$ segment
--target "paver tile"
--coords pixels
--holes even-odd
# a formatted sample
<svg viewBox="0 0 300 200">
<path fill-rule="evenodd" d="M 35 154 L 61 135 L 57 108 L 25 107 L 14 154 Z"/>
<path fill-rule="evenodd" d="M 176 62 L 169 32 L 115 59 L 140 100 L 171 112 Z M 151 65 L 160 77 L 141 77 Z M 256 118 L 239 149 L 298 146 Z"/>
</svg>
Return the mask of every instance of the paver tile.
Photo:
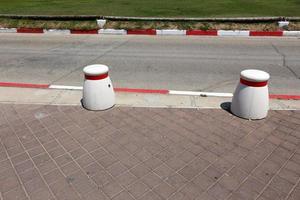
<svg viewBox="0 0 300 200">
<path fill-rule="evenodd" d="M 7 192 L 3 194 L 3 199 L 6 200 L 22 200 L 27 199 L 27 197 L 22 187 L 18 187 L 14 188 L 14 189 Z"/>
<path fill-rule="evenodd" d="M 116 179 L 119 184 L 125 187 L 127 187 L 137 180 L 137 177 L 133 175 L 133 174 L 128 171 L 118 176 Z"/>
<path fill-rule="evenodd" d="M 153 188 L 158 185 L 162 183 L 162 179 L 156 174 L 152 172 L 149 172 L 148 174 L 141 178 L 141 179 L 145 184 L 151 188 Z"/>
<path fill-rule="evenodd" d="M 123 191 L 117 195 L 112 199 L 114 200 L 134 200 L 134 199 L 127 191 Z"/>
<path fill-rule="evenodd" d="M 111 198 L 112 198 L 122 191 L 123 190 L 121 186 L 116 182 L 111 182 L 109 183 L 102 188 L 105 194 L 109 196 Z"/>
<path fill-rule="evenodd" d="M 0 186 L 2 198 L 6 200 L 40 199 L 105 200 L 111 199 L 116 200 L 130 199 L 145 200 L 160 200 L 165 199 L 180 200 L 220 200 L 226 197 L 230 199 L 248 199 L 267 200 L 281 199 L 298 200 L 300 191 L 299 181 L 300 177 L 300 134 L 300 111 L 271 111 L 266 119 L 257 121 L 249 121 L 240 119 L 223 110 L 206 109 L 198 110 L 191 109 L 131 108 L 117 107 L 104 112 L 89 112 L 78 106 L 18 105 L 0 104 L 1 109 L 0 118 Z"/>
<path fill-rule="evenodd" d="M 151 189 L 141 181 L 139 179 L 138 181 L 129 186 L 128 189 L 129 193 L 137 199 L 139 198 L 148 191 Z"/>
<path fill-rule="evenodd" d="M 156 194 L 164 199 L 166 199 L 171 196 L 171 194 L 175 192 L 176 190 L 176 189 L 168 185 L 168 184 L 164 182 L 154 188 L 153 190 Z"/>
</svg>

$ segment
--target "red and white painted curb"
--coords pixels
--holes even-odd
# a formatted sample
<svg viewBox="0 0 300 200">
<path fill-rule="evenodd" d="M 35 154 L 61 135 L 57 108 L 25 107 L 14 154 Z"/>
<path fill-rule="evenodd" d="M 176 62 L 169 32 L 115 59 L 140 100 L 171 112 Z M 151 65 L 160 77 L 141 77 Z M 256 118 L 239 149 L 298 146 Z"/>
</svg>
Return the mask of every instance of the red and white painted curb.
<svg viewBox="0 0 300 200">
<path fill-rule="evenodd" d="M 259 31 L 237 30 L 189 30 L 167 29 L 158 30 L 154 29 L 132 29 L 128 30 L 122 29 L 102 29 L 80 30 L 58 29 L 53 29 L 31 28 L 0 28 L 0 33 L 24 33 L 47 34 L 60 34 L 64 35 L 73 34 L 89 34 L 112 35 L 170 35 L 193 36 L 221 36 L 225 37 L 226 36 L 247 37 L 252 36 L 250 37 L 260 36 L 283 37 L 300 37 L 300 31 L 284 31 L 280 30 L 276 31 Z"/>
<path fill-rule="evenodd" d="M 134 93 L 152 94 L 171 95 L 180 95 L 191 96 L 212 97 L 219 97 L 230 98 L 234 95 L 231 93 L 224 93 L 210 92 L 188 91 L 173 90 L 159 89 L 151 89 L 131 88 L 114 88 L 115 92 Z M 82 90 L 83 88 L 84 87 L 78 86 L 54 85 L 50 84 L 38 84 L 26 83 L 4 82 L 0 82 L 0 87 L 5 87 L 26 88 L 46 89 L 67 90 Z M 277 94 L 271 94 L 270 99 L 294 100 L 300 100 L 300 95 Z"/>
</svg>

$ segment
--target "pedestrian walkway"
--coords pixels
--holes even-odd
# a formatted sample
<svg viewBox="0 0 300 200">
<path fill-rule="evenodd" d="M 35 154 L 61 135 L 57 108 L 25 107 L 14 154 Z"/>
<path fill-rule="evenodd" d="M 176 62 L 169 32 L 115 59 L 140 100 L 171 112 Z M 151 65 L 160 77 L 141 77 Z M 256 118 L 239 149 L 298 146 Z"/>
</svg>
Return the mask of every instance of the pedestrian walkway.
<svg viewBox="0 0 300 200">
<path fill-rule="evenodd" d="M 228 111 L 217 109 L 138 108 L 118 107 L 102 112 L 93 112 L 87 111 L 78 106 L 26 105 L 0 104 L 0 200 L 21 200 L 25 199 L 38 200 L 103 200 L 130 200 L 162 200 L 166 199 L 175 200 L 201 200 L 248 199 L 271 200 L 279 199 L 300 200 L 300 111 L 270 111 L 268 118 L 260 121 L 249 121 L 232 116 Z"/>
</svg>

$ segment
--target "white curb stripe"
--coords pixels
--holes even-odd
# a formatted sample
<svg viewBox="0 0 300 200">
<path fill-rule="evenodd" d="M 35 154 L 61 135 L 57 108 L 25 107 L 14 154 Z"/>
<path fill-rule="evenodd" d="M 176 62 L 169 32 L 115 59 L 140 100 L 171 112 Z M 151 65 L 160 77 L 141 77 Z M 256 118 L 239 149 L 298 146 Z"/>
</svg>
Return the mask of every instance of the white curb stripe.
<svg viewBox="0 0 300 200">
<path fill-rule="evenodd" d="M 71 31 L 67 29 L 45 29 L 42 31 L 46 34 L 71 34 Z"/>
<path fill-rule="evenodd" d="M 15 28 L 0 28 L 0 33 L 17 33 L 17 29 Z"/>
<path fill-rule="evenodd" d="M 247 36 L 250 36 L 250 31 L 233 30 L 218 30 L 218 36 L 245 36 L 243 37 Z"/>
<path fill-rule="evenodd" d="M 124 29 L 100 29 L 99 31 L 98 29 L 98 34 L 107 34 L 122 35 L 126 35 L 127 33 L 128 32 Z"/>
<path fill-rule="evenodd" d="M 174 95 L 179 95 L 194 96 L 211 97 L 231 97 L 234 95 L 231 93 L 222 93 L 206 92 L 188 91 L 181 91 L 173 90 L 169 90 L 169 93 L 167 94 Z M 49 89 L 69 90 L 83 90 L 83 87 L 81 86 L 74 86 L 56 85 L 51 85 L 50 84 Z"/>
<path fill-rule="evenodd" d="M 234 95 L 231 93 L 219 93 L 207 92 L 203 92 L 187 91 L 181 91 L 169 90 L 169 94 L 176 95 L 182 95 L 195 96 L 212 97 L 231 97 Z"/>
<path fill-rule="evenodd" d="M 300 36 L 300 31 L 283 31 L 283 36 Z"/>
<path fill-rule="evenodd" d="M 159 35 L 186 35 L 186 30 L 169 29 L 164 29 L 162 30 L 156 30 L 156 34 Z"/>
<path fill-rule="evenodd" d="M 52 89 L 68 90 L 81 90 L 84 88 L 81 86 L 72 86 L 58 85 L 50 85 L 49 88 Z"/>
</svg>

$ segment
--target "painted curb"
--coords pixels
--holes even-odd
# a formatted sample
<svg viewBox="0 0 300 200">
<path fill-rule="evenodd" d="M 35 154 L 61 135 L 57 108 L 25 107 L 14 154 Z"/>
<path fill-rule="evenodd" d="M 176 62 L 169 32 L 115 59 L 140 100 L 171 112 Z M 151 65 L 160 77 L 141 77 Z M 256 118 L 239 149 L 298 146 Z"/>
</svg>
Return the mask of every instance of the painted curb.
<svg viewBox="0 0 300 200">
<path fill-rule="evenodd" d="M 44 33 L 44 30 L 41 28 L 17 28 L 17 33 L 36 33 L 40 34 Z"/>
<path fill-rule="evenodd" d="M 15 28 L 0 28 L 0 33 L 17 33 L 17 29 Z"/>
<path fill-rule="evenodd" d="M 70 30 L 71 34 L 98 34 L 98 30 L 97 29 L 87 30 L 82 30 L 72 29 Z"/>
<path fill-rule="evenodd" d="M 217 32 L 218 36 L 241 36 L 243 37 L 250 36 L 250 31 L 236 30 L 220 30 Z"/>
<path fill-rule="evenodd" d="M 186 30 L 182 30 L 170 29 L 165 29 L 161 30 L 156 30 L 156 34 L 159 35 L 186 35 Z"/>
<path fill-rule="evenodd" d="M 216 30 L 206 30 L 208 31 L 202 30 L 187 30 L 186 33 L 186 35 L 202 36 L 218 36 L 218 31 Z"/>
<path fill-rule="evenodd" d="M 71 30 L 65 29 L 44 29 L 44 34 L 62 34 L 66 35 L 71 34 Z"/>
<path fill-rule="evenodd" d="M 10 87 L 25 88 L 32 88 L 43 89 L 47 89 L 51 86 L 48 84 L 38 84 L 26 83 L 22 83 L 6 82 L 0 82 L 0 87 Z"/>
<path fill-rule="evenodd" d="M 127 33 L 128 32 L 124 29 L 100 29 L 98 32 L 98 34 L 102 34 L 117 35 L 126 35 Z"/>
<path fill-rule="evenodd" d="M 158 32 L 154 29 L 144 29 L 146 30 L 138 29 L 130 29 L 132 30 L 127 30 L 127 34 L 129 35 L 133 34 L 131 35 L 156 35 L 156 32 Z"/>
<path fill-rule="evenodd" d="M 41 33 L 48 34 L 96 34 L 123 35 L 170 35 L 193 36 L 218 36 L 222 37 L 226 36 L 237 37 L 300 37 L 300 31 L 259 31 L 237 30 L 189 30 L 167 29 L 158 30 L 154 29 L 132 29 L 128 30 L 122 29 L 102 29 L 82 30 L 56 29 L 52 29 L 30 28 L 0 28 L 0 33 L 38 33 L 43 34 Z"/>
<path fill-rule="evenodd" d="M 271 36 L 275 37 L 274 36 L 278 37 L 282 37 L 283 35 L 283 31 L 271 31 L 267 32 L 263 31 L 250 31 L 250 36 Z"/>
<path fill-rule="evenodd" d="M 171 90 L 161 89 L 153 89 L 131 88 L 114 88 L 115 92 L 136 93 L 153 94 L 174 95 L 196 96 L 207 97 L 219 97 L 230 98 L 234 95 L 231 93 L 224 93 L 210 92 L 188 91 Z M 24 83 L 6 82 L 0 82 L 0 87 L 5 87 L 26 88 L 47 89 L 68 90 L 81 90 L 84 88 L 81 86 L 69 86 L 63 85 L 41 84 Z M 270 94 L 270 99 L 292 100 L 300 100 L 300 95 L 277 94 Z"/>
</svg>

